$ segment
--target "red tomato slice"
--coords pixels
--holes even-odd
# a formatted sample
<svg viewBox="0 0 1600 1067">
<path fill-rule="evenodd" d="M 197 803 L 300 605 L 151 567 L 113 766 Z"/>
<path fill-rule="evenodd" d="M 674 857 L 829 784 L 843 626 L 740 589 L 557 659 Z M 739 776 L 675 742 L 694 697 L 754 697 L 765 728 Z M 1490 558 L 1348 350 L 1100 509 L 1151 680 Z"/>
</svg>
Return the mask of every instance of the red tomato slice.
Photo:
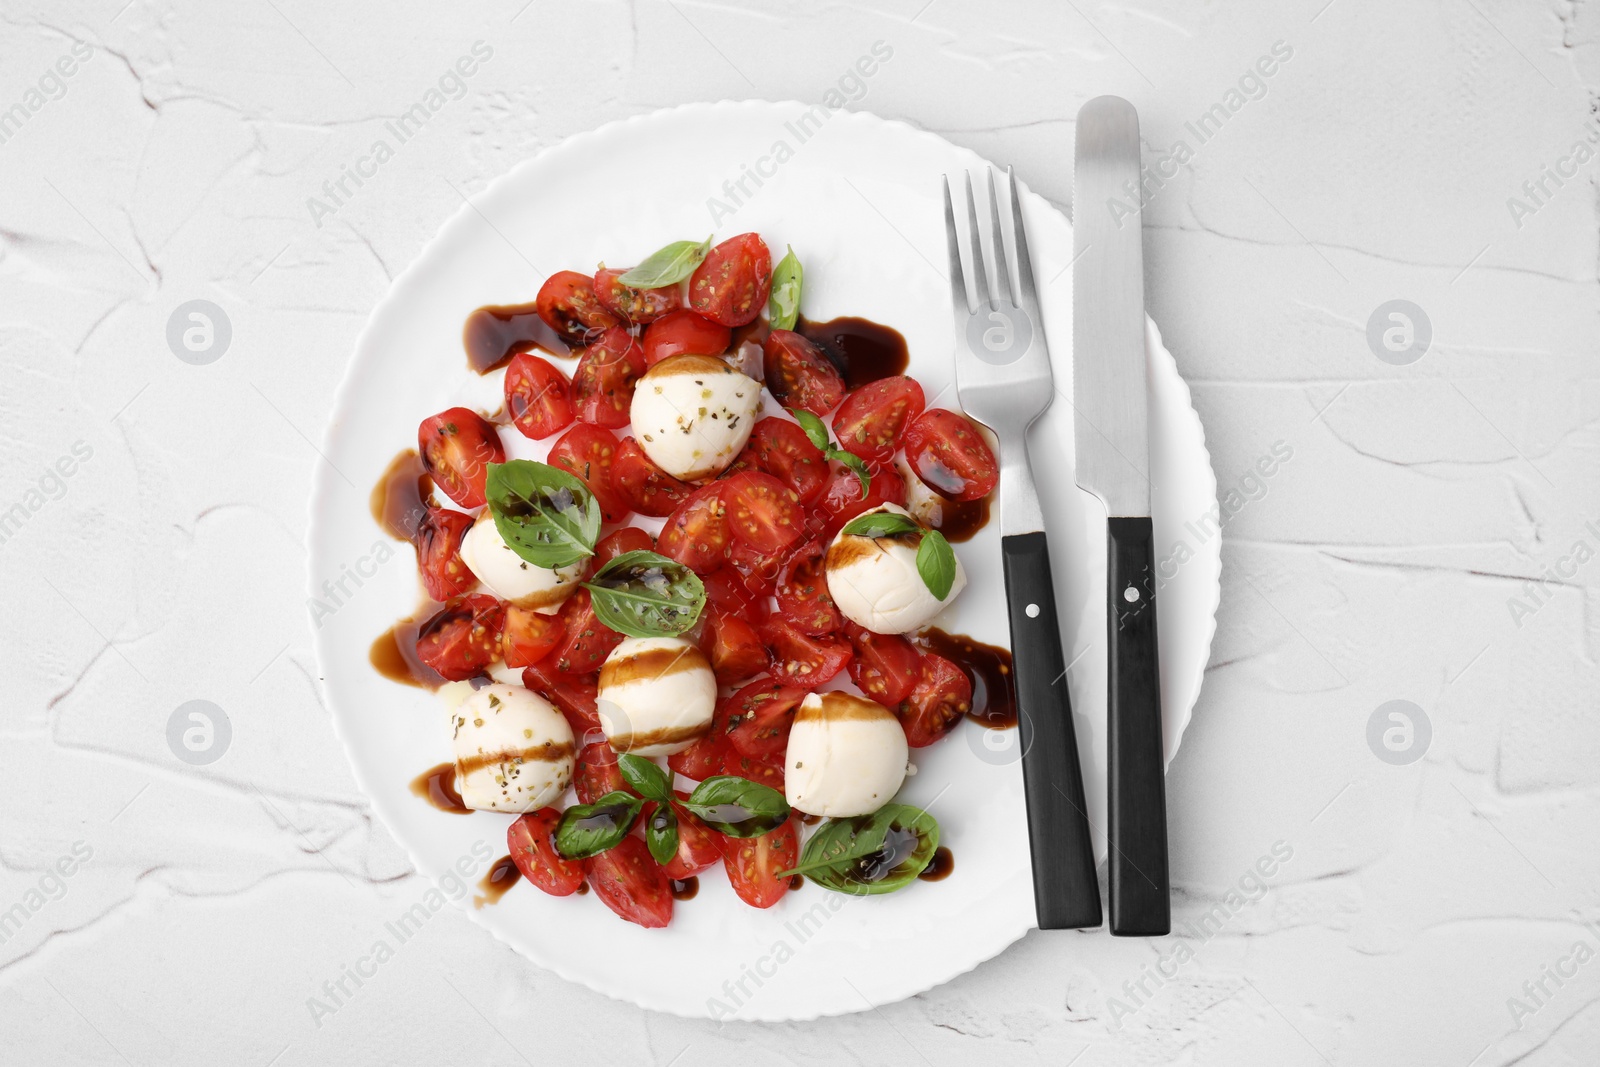
<svg viewBox="0 0 1600 1067">
<path fill-rule="evenodd" d="M 730 743 L 725 749 L 723 763 L 718 773 L 740 777 L 768 786 L 780 792 L 785 791 L 783 761 L 772 762 L 760 761 L 741 754 L 732 748 Z"/>
<path fill-rule="evenodd" d="M 563 636 L 548 658 L 555 670 L 563 674 L 581 675 L 598 671 L 611 651 L 623 641 L 623 635 L 602 624 L 594 615 L 589 589 L 581 588 L 563 603 L 560 616 L 565 628 Z"/>
<path fill-rule="evenodd" d="M 724 569 L 702 577 L 707 591 L 708 604 L 717 611 L 737 616 L 754 625 L 771 613 L 764 597 L 752 593 L 738 576 Z"/>
<path fill-rule="evenodd" d="M 746 233 L 727 239 L 713 248 L 691 277 L 689 288 L 690 307 L 706 317 L 727 327 L 743 326 L 755 320 L 767 303 L 771 285 L 771 259 L 769 249 L 756 233 Z"/>
<path fill-rule="evenodd" d="M 588 880 L 597 897 L 623 919 L 648 928 L 664 928 L 672 919 L 673 903 L 668 876 L 653 860 L 642 838 L 630 834 L 612 848 L 584 861 Z"/>
<path fill-rule="evenodd" d="M 802 632 L 812 636 L 835 632 L 843 626 L 844 620 L 828 589 L 825 573 L 826 544 L 820 540 L 813 540 L 802 545 L 789 556 L 777 580 L 775 593 L 780 613 Z"/>
<path fill-rule="evenodd" d="M 584 882 L 584 871 L 581 862 L 567 859 L 555 851 L 553 835 L 562 813 L 552 806 L 522 815 L 508 827 L 507 838 L 508 851 L 522 876 L 546 893 L 555 896 L 569 896 Z"/>
<path fill-rule="evenodd" d="M 627 425 L 635 383 L 647 368 L 637 341 L 621 326 L 607 329 L 583 351 L 572 378 L 572 393 L 578 420 L 600 427 L 615 428 Z"/>
<path fill-rule="evenodd" d="M 573 271 L 562 271 L 552 276 L 542 285 L 536 298 L 536 309 L 541 318 L 556 332 L 569 339 L 581 342 L 591 330 L 599 330 L 618 325 L 618 318 L 601 305 L 594 290 L 592 277 Z"/>
<path fill-rule="evenodd" d="M 573 783 L 579 803 L 592 804 L 607 793 L 619 790 L 636 795 L 621 775 L 617 754 L 606 740 L 597 740 L 582 746 L 576 758 L 573 779 Z"/>
<path fill-rule="evenodd" d="M 844 399 L 845 385 L 842 375 L 815 344 L 795 331 L 773 330 L 764 343 L 764 363 L 766 384 L 773 397 L 786 407 L 802 409 L 823 417 Z"/>
<path fill-rule="evenodd" d="M 420 628 L 416 646 L 417 657 L 447 680 L 458 681 L 473 677 L 486 669 L 501 653 L 501 634 L 504 623 L 504 604 L 488 594 L 470 594 L 450 600 Z"/>
<path fill-rule="evenodd" d="M 877 634 L 851 623 L 846 625 L 855 653 L 849 665 L 850 677 L 867 697 L 893 710 L 909 698 L 921 676 L 922 654 L 904 636 Z"/>
<path fill-rule="evenodd" d="M 998 480 L 998 465 L 995 456 L 976 426 L 961 414 L 945 409 L 930 409 L 917 418 L 905 429 L 903 444 L 908 463 L 917 475 L 926 485 L 951 500 L 964 501 L 979 499 L 993 490 Z"/>
<path fill-rule="evenodd" d="M 678 820 L 679 846 L 677 853 L 662 869 L 669 878 L 681 880 L 708 868 L 722 859 L 720 840 L 721 835 L 703 825 L 694 815 L 675 805 L 675 809 Z M 688 794 L 677 792 L 680 799 L 686 798 Z"/>
<path fill-rule="evenodd" d="M 601 268 L 595 275 L 593 285 L 600 304 L 619 318 L 642 324 L 649 323 L 682 305 L 679 286 L 675 284 L 651 289 L 640 289 L 628 286 L 617 280 L 626 270 Z"/>
<path fill-rule="evenodd" d="M 688 498 L 694 487 L 685 483 L 664 471 L 649 458 L 635 439 L 630 436 L 623 438 L 612 467 L 612 484 L 619 496 L 626 500 L 634 511 L 644 515 L 663 517 L 669 515 Z"/>
<path fill-rule="evenodd" d="M 724 773 L 724 765 L 730 751 L 723 732 L 714 721 L 712 730 L 685 749 L 668 756 L 667 761 L 670 770 L 685 777 L 698 781 Z"/>
<path fill-rule="evenodd" d="M 780 552 L 796 542 L 803 533 L 804 515 L 795 492 L 771 475 L 757 471 L 745 471 L 721 481 L 721 495 L 726 504 L 729 528 L 736 539 L 764 553 Z"/>
<path fill-rule="evenodd" d="M 528 438 L 538 440 L 560 431 L 573 422 L 575 411 L 568 380 L 560 370 L 543 358 L 527 353 L 520 353 L 513 357 L 507 368 L 504 380 L 506 409 L 517 429 Z"/>
<path fill-rule="evenodd" d="M 596 571 L 612 559 L 627 552 L 655 549 L 654 540 L 649 533 L 638 527 L 630 527 L 619 528 L 600 540 L 596 545 L 593 566 Z"/>
<path fill-rule="evenodd" d="M 849 640 L 839 635 L 817 637 L 804 634 L 780 616 L 774 614 L 761 624 L 759 631 L 771 654 L 771 675 L 782 683 L 813 689 L 832 679 L 844 669 L 854 656 Z"/>
<path fill-rule="evenodd" d="M 790 876 L 780 876 L 780 872 L 792 869 L 798 861 L 798 819 L 792 816 L 783 825 L 767 834 L 756 838 L 724 838 L 723 843 L 725 865 L 730 882 L 741 899 L 755 908 L 768 908 L 778 902 L 790 888 Z"/>
<path fill-rule="evenodd" d="M 728 741 L 738 753 L 761 762 L 781 762 L 784 758 L 795 710 L 808 694 L 808 690 L 781 684 L 771 679 L 762 679 L 744 687 L 725 700 Z"/>
<path fill-rule="evenodd" d="M 429 597 L 440 602 L 467 591 L 477 584 L 476 578 L 461 559 L 459 553 L 463 538 L 475 521 L 472 516 L 454 510 L 429 507 L 418 525 L 412 541 L 416 549 L 420 577 Z"/>
<path fill-rule="evenodd" d="M 552 447 L 547 458 L 548 464 L 566 469 L 581 479 L 598 501 L 606 522 L 621 522 L 629 512 L 626 501 L 612 487 L 611 474 L 619 446 L 616 436 L 605 429 L 583 423 L 571 427 Z"/>
<path fill-rule="evenodd" d="M 646 361 L 649 367 L 670 356 L 680 354 L 692 354 L 719 356 L 725 353 L 731 341 L 731 330 L 727 327 L 689 310 L 675 310 L 665 314 L 644 329 L 641 340 Z"/>
<path fill-rule="evenodd" d="M 727 520 L 727 511 L 721 495 L 721 483 L 714 483 L 696 490 L 669 516 L 658 537 L 658 552 L 680 562 L 702 576 L 710 574 L 722 566 L 730 549 L 731 533 Z"/>
<path fill-rule="evenodd" d="M 565 634 L 565 624 L 560 616 L 543 614 L 533 609 L 507 604 L 505 608 L 505 622 L 502 637 L 503 658 L 507 666 L 527 668 L 545 658 L 561 641 Z"/>
<path fill-rule="evenodd" d="M 701 645 L 711 663 L 718 682 L 725 685 L 732 685 L 765 671 L 768 665 L 767 651 L 754 627 L 740 616 L 723 612 L 709 605 L 701 638 Z"/>
<path fill-rule="evenodd" d="M 749 442 L 739 458 L 755 468 L 773 475 L 794 491 L 802 504 L 811 504 L 821 495 L 830 478 L 828 463 L 821 451 L 813 445 L 798 424 L 785 419 L 770 417 L 758 420 L 753 427 Z"/>
<path fill-rule="evenodd" d="M 934 653 L 923 653 L 920 678 L 900 713 L 909 746 L 915 748 L 926 747 L 946 734 L 971 707 L 972 689 L 971 681 L 955 663 Z"/>
<path fill-rule="evenodd" d="M 506 456 L 496 429 L 477 413 L 464 407 L 455 407 L 422 421 L 418 434 L 418 448 L 424 469 L 432 479 L 451 499 L 464 508 L 476 508 L 485 504 L 484 488 L 488 464 L 504 462 Z"/>
<path fill-rule="evenodd" d="M 745 542 L 735 540 L 727 558 L 732 572 L 737 576 L 740 584 L 749 595 L 763 600 L 772 595 L 786 556 L 786 549 L 768 552 L 754 547 Z"/>
<path fill-rule="evenodd" d="M 887 464 L 898 449 L 903 428 L 922 414 L 925 406 L 924 392 L 918 382 L 907 376 L 892 376 L 868 383 L 849 395 L 833 417 L 832 423 L 839 446 L 865 459 Z"/>
<path fill-rule="evenodd" d="M 906 486 L 897 468 L 890 463 L 872 469 L 867 495 L 863 498 L 857 474 L 835 463 L 834 473 L 816 506 L 807 513 L 807 533 L 820 535 L 826 543 L 851 519 L 886 502 L 904 506 L 908 500 Z"/>
<path fill-rule="evenodd" d="M 552 658 L 546 658 L 526 668 L 523 673 L 523 687 L 550 700 L 566 718 L 580 744 L 589 734 L 600 734 L 601 728 L 597 708 L 598 673 L 583 675 L 562 674 L 556 670 Z"/>
</svg>

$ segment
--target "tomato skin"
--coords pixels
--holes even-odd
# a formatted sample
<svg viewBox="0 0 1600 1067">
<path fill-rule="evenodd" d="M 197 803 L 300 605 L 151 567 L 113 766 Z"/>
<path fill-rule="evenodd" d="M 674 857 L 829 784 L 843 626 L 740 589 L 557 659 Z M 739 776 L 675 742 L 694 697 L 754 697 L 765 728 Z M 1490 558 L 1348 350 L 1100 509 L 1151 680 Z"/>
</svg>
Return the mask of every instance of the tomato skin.
<svg viewBox="0 0 1600 1067">
<path fill-rule="evenodd" d="M 853 650 L 849 641 L 840 635 L 812 636 L 802 633 L 781 616 L 773 615 L 761 624 L 759 631 L 771 654 L 770 672 L 773 678 L 785 684 L 814 689 L 830 680 L 844 670 L 853 657 Z"/>
<path fill-rule="evenodd" d="M 560 616 L 543 614 L 533 609 L 507 604 L 505 608 L 505 619 L 502 637 L 502 655 L 507 666 L 527 668 L 545 658 L 561 641 L 565 635 L 565 624 Z"/>
<path fill-rule="evenodd" d="M 777 903 L 790 888 L 789 876 L 780 877 L 778 873 L 793 868 L 799 860 L 798 817 L 791 816 L 783 825 L 760 838 L 723 838 L 724 863 L 730 882 L 740 898 L 753 907 L 765 909 Z"/>
<path fill-rule="evenodd" d="M 637 341 L 621 326 L 607 329 L 582 352 L 572 380 L 572 394 L 578 420 L 593 425 L 613 429 L 627 425 L 636 380 L 643 374 L 646 368 L 642 352 Z"/>
<path fill-rule="evenodd" d="M 901 375 L 888 377 L 871 382 L 852 392 L 839 407 L 832 420 L 835 435 L 841 447 L 867 460 L 886 464 L 898 449 L 901 435 L 906 425 L 919 417 L 925 409 L 925 397 L 920 384 L 910 377 Z"/>
<path fill-rule="evenodd" d="M 782 549 L 769 552 L 756 548 L 745 542 L 735 540 L 728 556 L 729 568 L 747 594 L 762 600 L 772 595 L 787 552 Z"/>
<path fill-rule="evenodd" d="M 783 761 L 768 762 L 757 760 L 739 753 L 729 743 L 724 750 L 724 759 L 718 773 L 741 777 L 760 784 L 766 785 L 780 792 L 785 790 Z"/>
<path fill-rule="evenodd" d="M 772 475 L 757 471 L 743 471 L 719 482 L 722 498 L 726 503 L 729 528 L 734 538 L 764 553 L 780 552 L 793 544 L 802 536 L 805 517 L 795 493 Z"/>
<path fill-rule="evenodd" d="M 850 677 L 867 697 L 893 710 L 907 700 L 921 677 L 922 656 L 919 650 L 901 635 L 878 634 L 850 622 L 846 627 L 856 653 L 848 666 Z"/>
<path fill-rule="evenodd" d="M 627 503 L 612 487 L 611 474 L 620 445 L 614 434 L 604 428 L 582 423 L 573 426 L 555 442 L 548 455 L 547 462 L 571 472 L 584 482 L 599 503 L 605 522 L 620 522 L 629 514 Z"/>
<path fill-rule="evenodd" d="M 576 758 L 573 776 L 573 784 L 580 803 L 591 804 L 610 792 L 621 791 L 637 795 L 627 784 L 620 771 L 617 754 L 606 740 L 601 739 L 583 745 Z"/>
<path fill-rule="evenodd" d="M 542 439 L 562 430 L 574 420 L 575 412 L 568 380 L 560 370 L 543 358 L 524 352 L 513 357 L 507 368 L 503 383 L 506 408 L 515 427 L 526 437 L 537 440 Z"/>
<path fill-rule="evenodd" d="M 784 759 L 795 710 L 808 694 L 809 690 L 781 684 L 773 679 L 762 679 L 746 686 L 726 699 L 728 741 L 739 754 L 761 762 L 780 762 Z"/>
<path fill-rule="evenodd" d="M 627 552 L 654 549 L 655 543 L 650 534 L 641 528 L 629 526 L 618 529 L 603 538 L 597 543 L 593 560 L 593 568 L 597 571 L 611 560 Z"/>
<path fill-rule="evenodd" d="M 548 326 L 567 339 L 581 342 L 590 331 L 601 330 L 618 325 L 620 320 L 601 304 L 595 292 L 592 277 L 573 271 L 561 271 L 547 279 L 540 289 L 536 299 L 536 311 Z"/>
<path fill-rule="evenodd" d="M 708 606 L 701 642 L 718 682 L 725 685 L 732 685 L 766 670 L 768 665 L 767 651 L 758 633 L 749 622 L 735 614 L 724 613 L 713 606 Z"/>
<path fill-rule="evenodd" d="M 667 761 L 670 770 L 685 777 L 698 781 L 724 773 L 724 765 L 730 750 L 723 731 L 714 719 L 712 730 L 698 739 L 687 748 L 668 756 Z"/>
<path fill-rule="evenodd" d="M 556 706 L 571 726 L 575 737 L 581 743 L 589 734 L 600 734 L 602 730 L 598 714 L 598 672 L 585 675 L 563 674 L 556 670 L 552 658 L 548 657 L 526 668 L 523 673 L 523 686 L 531 691 L 543 696 Z"/>
<path fill-rule="evenodd" d="M 753 594 L 738 576 L 724 569 L 701 578 L 706 588 L 709 607 L 723 613 L 732 614 L 752 624 L 758 623 L 770 613 L 769 608 L 763 597 Z"/>
<path fill-rule="evenodd" d="M 504 450 L 496 429 L 475 411 L 462 407 L 454 407 L 424 420 L 418 428 L 418 451 L 424 469 L 434 482 L 457 504 L 468 509 L 480 507 L 485 503 L 484 489 L 488 464 L 505 462 Z"/>
<path fill-rule="evenodd" d="M 680 880 L 696 874 L 712 866 L 722 859 L 720 841 L 721 835 L 705 826 L 696 816 L 675 805 L 675 811 L 678 819 L 679 845 L 677 853 L 662 869 L 669 878 Z M 688 795 L 680 791 L 676 794 L 681 800 Z"/>
<path fill-rule="evenodd" d="M 904 432 L 904 449 L 908 463 L 923 483 L 950 500 L 965 501 L 980 499 L 994 489 L 999 477 L 998 462 L 976 425 L 959 413 L 945 409 L 929 409 L 912 422 Z"/>
<path fill-rule="evenodd" d="M 802 409 L 823 417 L 844 399 L 846 389 L 843 377 L 817 346 L 801 334 L 787 330 L 772 330 L 764 344 L 764 363 L 766 384 L 773 397 L 786 407 Z"/>
<path fill-rule="evenodd" d="M 469 594 L 449 601 L 420 627 L 416 648 L 418 658 L 447 680 L 458 681 L 470 678 L 484 671 L 501 654 L 501 634 L 504 623 L 504 604 L 488 594 Z"/>
<path fill-rule="evenodd" d="M 688 498 L 694 487 L 667 473 L 651 460 L 632 436 L 623 438 L 612 467 L 611 480 L 616 493 L 628 502 L 633 511 L 647 516 L 667 517 Z"/>
<path fill-rule="evenodd" d="M 590 592 L 585 588 L 581 588 L 564 602 L 559 616 L 564 625 L 564 636 L 547 658 L 558 673 L 581 675 L 598 671 L 611 651 L 623 641 L 623 636 L 600 622 L 594 614 Z"/>
<path fill-rule="evenodd" d="M 907 501 L 907 487 L 897 468 L 892 463 L 869 469 L 871 476 L 867 494 L 863 498 L 858 476 L 841 465 L 835 464 L 833 476 L 816 505 L 807 515 L 807 532 L 816 535 L 829 542 L 849 520 L 886 502 L 904 506 Z"/>
<path fill-rule="evenodd" d="M 428 596 L 435 600 L 443 601 L 473 588 L 478 581 L 461 558 L 459 552 L 463 538 L 475 522 L 472 516 L 454 510 L 429 507 L 418 525 L 413 540 L 417 555 L 419 574 Z"/>
<path fill-rule="evenodd" d="M 681 298 L 678 284 L 649 289 L 633 288 L 617 280 L 628 271 L 602 268 L 594 276 L 593 287 L 600 304 L 619 318 L 641 324 L 650 323 L 665 314 L 681 307 Z"/>
<path fill-rule="evenodd" d="M 970 679 L 955 663 L 934 653 L 924 652 L 919 680 L 899 713 L 909 746 L 913 748 L 925 747 L 940 739 L 954 727 L 971 707 L 972 688 Z"/>
<path fill-rule="evenodd" d="M 562 814 L 557 808 L 546 807 L 536 811 L 523 814 L 508 827 L 507 836 L 508 851 L 522 876 L 545 893 L 555 896 L 568 896 L 575 892 L 585 879 L 581 862 L 567 859 L 554 850 L 553 835 Z"/>
<path fill-rule="evenodd" d="M 815 447 L 797 423 L 774 417 L 766 417 L 755 422 L 748 444 L 739 458 L 752 467 L 773 475 L 793 490 L 801 503 L 807 505 L 815 502 L 828 484 L 830 474 L 828 462 L 819 448 Z"/>
<path fill-rule="evenodd" d="M 713 483 L 693 491 L 685 501 L 669 515 L 657 539 L 658 552 L 676 560 L 702 576 L 712 574 L 724 564 L 731 546 L 732 534 L 727 519 L 727 511 L 721 492 L 721 483 Z"/>
<path fill-rule="evenodd" d="M 743 326 L 755 320 L 767 303 L 771 284 L 771 255 L 764 241 L 756 233 L 746 233 L 729 238 L 714 247 L 690 278 L 689 297 L 691 308 L 707 318 L 728 327 Z"/>
<path fill-rule="evenodd" d="M 806 542 L 790 554 L 778 577 L 775 593 L 780 613 L 804 634 L 821 635 L 841 630 L 845 622 L 829 591 L 825 574 L 826 544 L 819 539 Z"/>
<path fill-rule="evenodd" d="M 648 325 L 643 332 L 641 340 L 647 365 L 652 366 L 670 356 L 680 354 L 694 354 L 719 356 L 726 352 L 731 340 L 731 329 L 685 308 L 668 312 Z"/>
<path fill-rule="evenodd" d="M 597 897 L 623 919 L 648 928 L 662 928 L 670 923 L 674 904 L 667 875 L 653 860 L 642 838 L 630 834 L 612 848 L 584 861 L 588 880 Z"/>
</svg>

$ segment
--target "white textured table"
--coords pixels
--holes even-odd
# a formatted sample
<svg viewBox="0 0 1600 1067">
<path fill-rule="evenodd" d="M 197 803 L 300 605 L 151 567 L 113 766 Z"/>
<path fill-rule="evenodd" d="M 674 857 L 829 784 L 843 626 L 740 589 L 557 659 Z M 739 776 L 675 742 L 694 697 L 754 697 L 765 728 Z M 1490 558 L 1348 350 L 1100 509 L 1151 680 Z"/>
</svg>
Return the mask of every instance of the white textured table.
<svg viewBox="0 0 1600 1067">
<path fill-rule="evenodd" d="M 6 595 L 0 763 L 11 791 L 0 818 L 0 1062 L 22 1064 L 625 1062 L 968 1063 L 979 1057 L 1056 1064 L 1593 1064 L 1600 1031 L 1600 748 L 1593 587 L 1597 579 L 1596 188 L 1590 120 L 1600 16 L 1593 4 L 1495 0 L 1008 3 L 902 0 L 856 5 L 480 0 L 376 3 L 7 0 L 0 14 L 0 455 L 0 570 Z M 748 96 L 821 102 L 829 90 L 1010 163 L 1055 203 L 1068 206 L 1073 117 L 1087 97 L 1112 91 L 1139 106 L 1152 173 L 1145 219 L 1150 309 L 1193 387 L 1223 491 L 1224 598 L 1208 684 L 1170 779 L 1177 932 L 1154 943 L 1038 933 L 951 985 L 877 1012 L 789 1027 L 680 1021 L 610 1001 L 542 973 L 448 907 L 380 963 L 362 960 L 425 888 L 355 789 L 315 687 L 303 578 L 307 491 L 331 397 L 367 310 L 461 200 L 537 149 L 612 119 L 686 101 Z M 174 709 L 199 698 L 223 708 L 232 730 L 223 758 L 199 768 L 176 759 L 167 737 Z M 175 359 L 168 319 L 192 299 L 220 307 L 232 337 L 213 363 Z M 893 56 L 860 82 L 849 71 L 880 40 Z M 473 74 L 428 95 L 480 41 Z M 403 142 L 386 124 L 423 104 Z"/>
</svg>

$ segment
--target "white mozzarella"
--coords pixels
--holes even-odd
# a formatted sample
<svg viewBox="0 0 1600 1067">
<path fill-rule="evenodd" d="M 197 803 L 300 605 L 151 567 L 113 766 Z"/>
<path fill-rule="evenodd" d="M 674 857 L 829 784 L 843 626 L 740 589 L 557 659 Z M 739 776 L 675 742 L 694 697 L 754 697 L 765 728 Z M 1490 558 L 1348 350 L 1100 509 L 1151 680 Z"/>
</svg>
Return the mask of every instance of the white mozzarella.
<svg viewBox="0 0 1600 1067">
<path fill-rule="evenodd" d="M 684 480 L 698 480 L 723 471 L 744 447 L 761 402 L 761 384 L 714 357 L 681 353 L 658 362 L 638 381 L 631 404 L 630 421 L 635 436 L 646 455 L 666 472 Z"/>
<path fill-rule="evenodd" d="M 926 624 L 954 600 L 966 584 L 966 575 L 957 556 L 955 577 L 948 594 L 942 601 L 934 597 L 919 574 L 916 564 L 919 539 L 913 536 L 870 538 L 840 532 L 829 547 L 825 564 L 829 592 L 842 613 L 852 621 L 876 633 L 893 634 L 906 633 Z M 908 515 L 904 508 L 886 503 L 873 511 Z"/>
<path fill-rule="evenodd" d="M 472 692 L 452 712 L 457 790 L 468 808 L 519 813 L 543 808 L 558 799 L 570 783 L 574 767 L 574 736 L 566 719 L 544 698 L 516 685 L 492 684 Z"/>
<path fill-rule="evenodd" d="M 584 572 L 584 562 L 553 570 L 537 566 L 523 559 L 504 542 L 489 511 L 485 509 L 463 539 L 460 552 L 463 561 L 484 586 L 500 599 L 547 614 L 553 614 L 578 587 Z"/>
<path fill-rule="evenodd" d="M 709 661 L 697 646 L 681 637 L 627 638 L 611 652 L 600 672 L 598 691 L 598 712 L 603 730 L 614 749 L 642 756 L 665 756 L 686 748 L 709 730 L 717 697 L 717 684 Z"/>
<path fill-rule="evenodd" d="M 889 802 L 902 785 L 907 772 L 908 747 L 903 728 L 895 715 L 882 705 L 861 697 L 838 691 L 808 694 L 796 712 L 786 751 L 785 786 L 787 800 L 793 808 L 809 814 L 827 817 L 847 817 L 870 814 Z"/>
</svg>

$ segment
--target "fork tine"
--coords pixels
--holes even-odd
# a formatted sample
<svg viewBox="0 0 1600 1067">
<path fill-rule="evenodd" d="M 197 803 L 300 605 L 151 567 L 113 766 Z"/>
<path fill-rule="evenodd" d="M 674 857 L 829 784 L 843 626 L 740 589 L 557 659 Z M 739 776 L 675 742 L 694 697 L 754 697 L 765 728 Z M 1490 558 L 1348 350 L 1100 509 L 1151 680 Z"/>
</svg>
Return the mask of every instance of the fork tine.
<svg viewBox="0 0 1600 1067">
<path fill-rule="evenodd" d="M 987 282 L 985 263 L 985 255 L 979 231 L 978 218 L 970 172 L 965 172 L 967 201 L 969 218 L 969 236 L 974 276 L 974 293 L 980 306 L 985 300 L 994 301 L 995 297 Z"/>
<path fill-rule="evenodd" d="M 998 304 L 1001 297 L 1014 306 L 1019 304 L 1014 295 L 1010 281 L 1006 243 L 1002 234 L 1004 225 L 997 201 L 996 186 L 993 167 L 987 167 L 986 174 L 991 211 L 991 243 L 994 251 L 995 263 L 995 290 L 1000 295 L 994 298 Z M 1015 246 L 1014 235 L 1011 244 Z"/>
<path fill-rule="evenodd" d="M 1020 197 L 1015 181 L 1012 167 L 1008 165 L 1006 174 L 1013 223 L 1012 234 L 1017 263 L 1018 286 L 1021 307 L 1035 322 L 1039 322 L 1039 308 L 1034 276 L 1023 217 L 1020 205 Z"/>
<path fill-rule="evenodd" d="M 949 262 L 949 278 L 952 295 L 952 306 L 957 322 L 958 329 L 964 327 L 966 315 L 970 314 L 970 309 L 957 230 L 954 216 L 953 199 L 949 176 L 944 176 L 944 200 Z"/>
</svg>

